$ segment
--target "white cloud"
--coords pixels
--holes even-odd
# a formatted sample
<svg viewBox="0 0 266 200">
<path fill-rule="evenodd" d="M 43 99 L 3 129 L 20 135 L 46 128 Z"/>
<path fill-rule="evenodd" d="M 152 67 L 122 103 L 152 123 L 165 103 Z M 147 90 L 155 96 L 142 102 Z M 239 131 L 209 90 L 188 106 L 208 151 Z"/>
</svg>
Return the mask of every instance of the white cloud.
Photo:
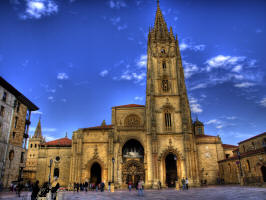
<svg viewBox="0 0 266 200">
<path fill-rule="evenodd" d="M 134 100 L 138 101 L 142 101 L 143 99 L 143 97 L 137 96 L 133 98 L 135 99 Z"/>
<path fill-rule="evenodd" d="M 54 132 L 58 129 L 54 128 L 42 127 L 42 131 L 45 132 Z M 29 130 L 30 133 L 34 133 L 36 128 L 37 127 L 30 127 Z"/>
<path fill-rule="evenodd" d="M 240 83 L 233 85 L 238 88 L 246 88 L 256 85 L 254 83 L 248 82 L 244 82 Z"/>
<path fill-rule="evenodd" d="M 261 106 L 266 107 L 266 97 L 265 97 L 259 102 Z"/>
<path fill-rule="evenodd" d="M 205 49 L 206 45 L 202 44 L 196 45 L 190 41 L 188 40 L 182 40 L 182 41 L 179 45 L 180 51 L 190 50 L 198 52 L 196 51 L 203 51 Z"/>
<path fill-rule="evenodd" d="M 123 25 L 119 25 L 117 28 L 118 32 L 119 31 L 123 30 L 127 28 L 127 25 L 125 24 Z"/>
<path fill-rule="evenodd" d="M 58 139 L 53 136 L 49 136 L 51 135 L 44 134 L 45 141 L 47 142 L 52 141 Z"/>
<path fill-rule="evenodd" d="M 147 62 L 147 54 L 142 54 L 137 61 L 137 66 L 141 68 L 146 68 Z"/>
<path fill-rule="evenodd" d="M 234 116 L 228 116 L 230 117 L 226 117 L 226 119 L 230 120 L 234 120 L 238 118 Z"/>
<path fill-rule="evenodd" d="M 43 113 L 42 112 L 37 110 L 38 111 L 34 111 L 30 113 L 32 114 L 37 114 L 42 115 Z"/>
<path fill-rule="evenodd" d="M 145 72 L 135 73 L 137 72 L 131 72 L 128 70 L 124 72 L 123 73 L 120 78 L 120 79 L 125 80 L 135 80 L 136 82 L 137 83 L 141 81 L 145 78 L 146 74 Z"/>
<path fill-rule="evenodd" d="M 190 91 L 203 88 L 205 88 L 207 87 L 207 84 L 205 83 L 201 83 L 196 85 L 192 87 L 191 86 L 189 90 L 192 90 Z"/>
<path fill-rule="evenodd" d="M 62 98 L 61 101 L 65 103 L 67 100 L 64 98 Z"/>
<path fill-rule="evenodd" d="M 126 7 L 127 6 L 125 2 L 121 0 L 110 0 L 109 3 L 109 7 L 113 9 L 121 9 L 119 8 Z"/>
<path fill-rule="evenodd" d="M 104 77 L 109 73 L 108 70 L 104 70 L 102 71 L 98 74 L 102 77 Z"/>
<path fill-rule="evenodd" d="M 217 129 L 220 129 L 224 127 L 223 123 L 222 122 L 222 121 L 215 119 L 213 119 L 208 121 L 204 124 L 208 125 L 212 125 L 210 124 L 214 125 Z"/>
<path fill-rule="evenodd" d="M 189 78 L 194 74 L 199 71 L 199 67 L 198 69 L 197 65 L 190 63 L 189 63 L 185 61 L 183 61 L 184 68 L 184 72 L 185 78 Z"/>
<path fill-rule="evenodd" d="M 229 65 L 235 65 L 237 63 L 242 61 L 246 59 L 246 57 L 242 56 L 236 57 L 238 56 L 230 56 L 218 55 L 218 56 L 211 58 L 210 59 L 206 61 L 207 66 L 206 70 L 209 71 L 210 71 L 215 68 L 224 67 L 228 66 Z"/>
<path fill-rule="evenodd" d="M 60 73 L 58 73 L 57 78 L 57 79 L 61 80 L 65 80 L 69 78 L 67 74 L 64 72 Z"/>
<path fill-rule="evenodd" d="M 256 33 L 261 33 L 262 31 L 259 27 L 257 30 L 256 28 Z"/>
<path fill-rule="evenodd" d="M 198 102 L 198 100 L 193 97 L 191 97 L 190 99 L 189 97 L 189 101 L 192 114 L 193 113 L 199 113 L 203 112 L 203 110 Z"/>
<path fill-rule="evenodd" d="M 58 6 L 54 0 L 26 0 L 26 9 L 24 13 L 24 14 L 21 15 L 21 19 L 25 19 L 24 20 L 29 19 L 36 18 L 34 19 L 39 19 L 44 16 L 48 16 L 54 14 L 58 12 Z"/>
<path fill-rule="evenodd" d="M 178 19 L 178 17 L 174 17 L 174 21 L 177 21 Z"/>
<path fill-rule="evenodd" d="M 235 67 L 231 70 L 234 72 L 235 72 L 239 73 L 242 69 L 242 65 L 238 65 L 234 66 Z"/>
<path fill-rule="evenodd" d="M 55 100 L 53 96 L 49 96 L 48 99 L 50 101 L 53 103 Z"/>
<path fill-rule="evenodd" d="M 113 25 L 115 25 L 119 23 L 121 19 L 120 17 L 111 17 L 110 20 Z"/>
</svg>

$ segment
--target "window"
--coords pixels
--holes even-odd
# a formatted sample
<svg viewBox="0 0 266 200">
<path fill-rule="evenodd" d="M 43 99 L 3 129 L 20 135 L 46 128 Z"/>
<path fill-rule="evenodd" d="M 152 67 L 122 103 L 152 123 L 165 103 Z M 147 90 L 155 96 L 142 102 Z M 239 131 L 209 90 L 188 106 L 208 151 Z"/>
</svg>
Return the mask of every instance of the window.
<svg viewBox="0 0 266 200">
<path fill-rule="evenodd" d="M 4 91 L 2 99 L 5 103 L 6 102 L 7 96 L 7 92 Z"/>
<path fill-rule="evenodd" d="M 13 140 L 15 137 L 16 133 L 14 131 L 13 134 Z"/>
<path fill-rule="evenodd" d="M 1 106 L 1 112 L 0 110 L 1 117 L 4 117 L 5 109 L 5 107 L 3 106 Z"/>
<path fill-rule="evenodd" d="M 54 177 L 57 177 L 58 179 L 59 175 L 59 170 L 60 169 L 56 168 L 54 170 Z"/>
<path fill-rule="evenodd" d="M 162 55 L 163 54 L 165 53 L 165 49 L 162 48 L 161 51 Z"/>
<path fill-rule="evenodd" d="M 24 152 L 21 152 L 21 156 L 20 163 L 23 163 L 24 161 Z"/>
<path fill-rule="evenodd" d="M 162 66 L 162 67 L 165 71 L 166 67 L 166 63 L 167 62 L 163 61 Z"/>
<path fill-rule="evenodd" d="M 169 88 L 168 80 L 162 80 L 162 90 L 165 92 L 167 92 Z"/>
<path fill-rule="evenodd" d="M 56 161 L 60 161 L 60 157 L 58 156 L 56 156 Z"/>
<path fill-rule="evenodd" d="M 14 127 L 17 128 L 17 125 L 18 117 L 15 117 L 15 122 Z"/>
<path fill-rule="evenodd" d="M 11 150 L 9 153 L 9 159 L 11 162 L 14 158 L 14 150 Z"/>
<path fill-rule="evenodd" d="M 31 144 L 30 146 L 32 149 L 33 144 Z"/>
<path fill-rule="evenodd" d="M 226 158 L 229 158 L 230 156 L 230 154 L 226 154 Z"/>
<path fill-rule="evenodd" d="M 35 148 L 37 148 L 37 144 L 35 144 Z"/>
<path fill-rule="evenodd" d="M 229 171 L 231 174 L 231 166 L 229 162 L 228 165 Z"/>
<path fill-rule="evenodd" d="M 245 146 L 243 144 L 243 152 L 245 152 Z"/>
<path fill-rule="evenodd" d="M 254 151 L 256 148 L 254 141 L 253 143 L 252 141 L 252 146 Z"/>
<path fill-rule="evenodd" d="M 17 102 L 17 112 L 19 112 L 20 108 L 20 102 Z"/>
<path fill-rule="evenodd" d="M 141 120 L 140 119 L 137 115 L 133 114 L 130 115 L 125 118 L 125 123 L 124 121 L 125 127 L 140 127 Z"/>
<path fill-rule="evenodd" d="M 247 166 L 249 173 L 251 170 L 250 163 L 248 159 L 247 161 Z"/>
<path fill-rule="evenodd" d="M 171 127 L 171 113 L 169 113 L 168 109 L 165 113 L 165 125 L 166 129 L 170 129 Z"/>
<path fill-rule="evenodd" d="M 202 135 L 202 128 L 200 126 L 198 129 L 198 134 L 201 135 Z"/>
</svg>

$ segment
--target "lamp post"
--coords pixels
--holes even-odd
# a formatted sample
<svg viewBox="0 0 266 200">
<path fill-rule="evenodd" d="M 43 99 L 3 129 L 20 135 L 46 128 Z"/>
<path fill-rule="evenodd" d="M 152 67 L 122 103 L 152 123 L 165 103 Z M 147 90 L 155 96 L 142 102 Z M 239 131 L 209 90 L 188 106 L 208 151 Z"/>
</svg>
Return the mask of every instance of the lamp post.
<svg viewBox="0 0 266 200">
<path fill-rule="evenodd" d="M 49 176 L 48 183 L 50 187 L 51 175 L 51 169 L 53 161 L 53 159 L 50 159 L 50 163 L 49 168 L 50 169 L 49 174 Z"/>
<path fill-rule="evenodd" d="M 113 169 L 112 172 L 112 183 L 114 183 L 114 164 L 115 160 L 113 156 L 112 158 Z"/>
</svg>

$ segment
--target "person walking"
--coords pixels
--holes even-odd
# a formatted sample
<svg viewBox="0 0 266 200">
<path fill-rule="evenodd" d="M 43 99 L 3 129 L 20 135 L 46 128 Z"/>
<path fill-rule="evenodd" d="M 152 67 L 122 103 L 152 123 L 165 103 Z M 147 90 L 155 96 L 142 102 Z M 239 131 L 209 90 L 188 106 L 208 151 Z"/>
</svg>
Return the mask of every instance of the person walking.
<svg viewBox="0 0 266 200">
<path fill-rule="evenodd" d="M 158 184 L 158 190 L 162 189 L 161 188 L 161 183 L 159 179 Z"/>
<path fill-rule="evenodd" d="M 139 196 L 143 196 L 144 194 L 143 193 L 144 181 L 141 179 L 138 183 L 138 194 Z"/>
<path fill-rule="evenodd" d="M 87 193 L 88 189 L 88 181 L 85 181 L 84 188 L 85 186 L 85 190 Z"/>
<path fill-rule="evenodd" d="M 55 176 L 54 181 L 51 186 L 51 198 L 52 200 L 56 200 L 57 192 L 60 187 L 60 185 L 58 181 L 58 178 L 56 177 Z"/>
<path fill-rule="evenodd" d="M 108 190 L 110 193 L 111 187 L 111 182 L 109 180 L 108 185 Z"/>
<path fill-rule="evenodd" d="M 37 200 L 37 196 L 40 190 L 39 183 L 38 179 L 33 186 L 32 189 L 31 200 Z"/>
<path fill-rule="evenodd" d="M 104 192 L 104 188 L 105 186 L 104 182 L 101 182 L 100 186 L 101 192 Z"/>
<path fill-rule="evenodd" d="M 188 189 L 188 184 L 189 182 L 187 177 L 185 181 L 186 187 L 187 191 Z"/>
<path fill-rule="evenodd" d="M 185 181 L 184 176 L 181 181 L 182 183 L 182 187 L 184 191 L 185 189 Z"/>
<path fill-rule="evenodd" d="M 132 186 L 132 182 L 130 181 L 129 180 L 128 185 L 129 192 L 131 192 Z"/>
</svg>

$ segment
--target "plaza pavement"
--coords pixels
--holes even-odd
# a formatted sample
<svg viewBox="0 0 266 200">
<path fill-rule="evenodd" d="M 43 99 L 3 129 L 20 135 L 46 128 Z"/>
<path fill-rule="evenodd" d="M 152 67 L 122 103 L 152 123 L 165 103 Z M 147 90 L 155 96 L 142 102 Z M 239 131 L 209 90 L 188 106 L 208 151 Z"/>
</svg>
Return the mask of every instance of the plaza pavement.
<svg viewBox="0 0 266 200">
<path fill-rule="evenodd" d="M 177 191 L 173 189 L 153 190 L 144 190 L 144 197 L 138 197 L 135 189 L 130 192 L 126 190 L 117 190 L 113 193 L 107 192 L 96 192 L 94 191 L 74 193 L 75 192 L 59 192 L 59 200 L 136 200 L 140 199 L 163 200 L 266 200 L 266 188 L 256 187 L 225 186 L 207 186 L 209 187 L 192 188 L 187 191 Z M 13 200 L 20 200 L 18 199 L 30 200 L 30 192 L 23 192 L 20 198 L 16 197 L 15 193 L 10 193 L 4 192 L 0 194 L 0 199 Z"/>
</svg>

